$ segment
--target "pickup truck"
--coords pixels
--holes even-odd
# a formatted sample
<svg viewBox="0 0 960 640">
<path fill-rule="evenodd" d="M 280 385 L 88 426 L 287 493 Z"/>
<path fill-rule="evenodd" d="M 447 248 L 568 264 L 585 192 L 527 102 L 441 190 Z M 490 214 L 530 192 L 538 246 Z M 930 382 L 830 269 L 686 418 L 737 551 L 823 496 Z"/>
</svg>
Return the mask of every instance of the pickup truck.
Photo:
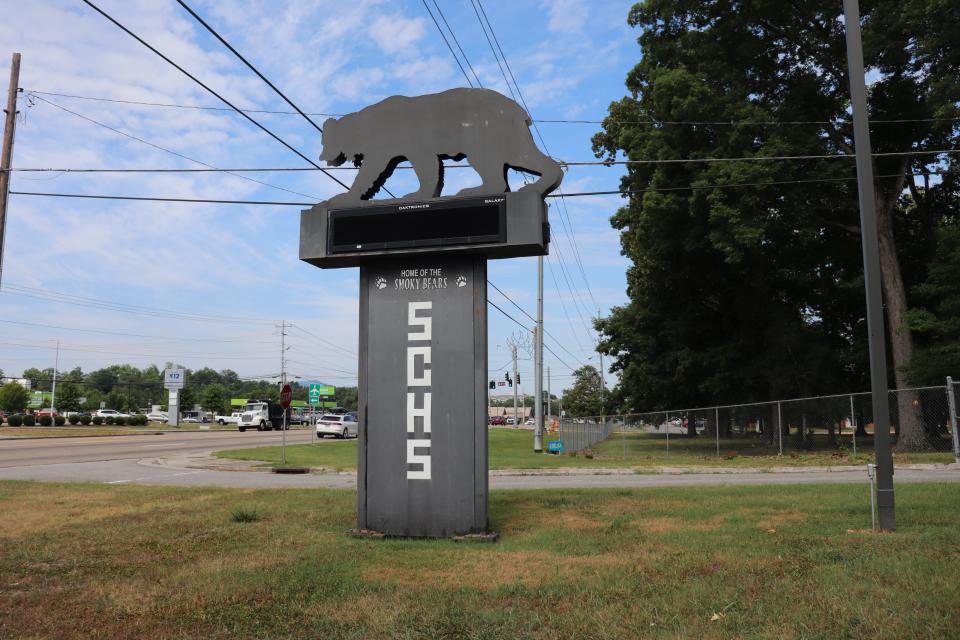
<svg viewBox="0 0 960 640">
<path fill-rule="evenodd" d="M 236 411 L 228 415 L 216 415 L 214 419 L 217 423 L 221 425 L 228 424 L 237 424 L 243 412 Z"/>
</svg>

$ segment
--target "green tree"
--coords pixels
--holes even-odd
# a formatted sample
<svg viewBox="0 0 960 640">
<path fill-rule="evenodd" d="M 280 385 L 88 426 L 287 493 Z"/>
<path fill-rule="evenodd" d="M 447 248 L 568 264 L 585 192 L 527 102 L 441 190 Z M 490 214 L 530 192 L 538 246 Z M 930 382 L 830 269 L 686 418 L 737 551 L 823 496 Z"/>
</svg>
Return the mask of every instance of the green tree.
<svg viewBox="0 0 960 640">
<path fill-rule="evenodd" d="M 218 414 L 223 413 L 227 400 L 225 389 L 218 383 L 207 384 L 201 393 L 201 405 L 204 410 Z"/>
<path fill-rule="evenodd" d="M 0 409 L 9 412 L 22 412 L 26 407 L 31 397 L 30 391 L 18 383 L 14 382 L 9 382 L 0 386 Z"/>
<path fill-rule="evenodd" d="M 562 400 L 563 409 L 567 415 L 578 416 L 599 416 L 602 412 L 602 392 L 600 375 L 597 369 L 590 365 L 586 365 L 574 371 L 574 382 L 571 388 L 565 391 Z"/>
<path fill-rule="evenodd" d="M 597 324 L 604 336 L 599 348 L 614 357 L 613 369 L 620 372 L 618 396 L 627 408 L 641 410 L 812 394 L 865 386 L 867 366 L 857 199 L 852 162 L 840 158 L 788 162 L 756 161 L 630 165 L 621 185 L 630 202 L 611 218 L 621 235 L 622 253 L 633 261 L 627 279 L 629 302 Z M 632 7 L 627 22 L 640 30 L 641 61 L 627 75 L 628 96 L 614 103 L 593 145 L 598 157 L 648 159 L 851 154 L 852 145 L 841 3 L 830 0 L 790 3 L 768 0 L 718 4 L 696 0 L 647 0 Z M 874 72 L 869 108 L 874 121 L 911 121 L 874 123 L 874 152 L 899 154 L 875 158 L 879 235 L 893 378 L 898 388 L 907 386 L 906 369 L 913 356 L 913 335 L 906 321 L 908 291 L 925 273 L 931 235 L 932 187 L 917 186 L 907 175 L 937 170 L 937 156 L 910 153 L 918 149 L 957 148 L 960 81 L 955 71 L 960 53 L 960 6 L 935 0 L 874 0 L 862 4 L 865 65 Z M 925 442 L 907 394 L 901 394 L 899 449 L 923 447 Z M 719 184 L 752 184 L 737 188 L 714 188 Z M 911 192 L 911 206 L 904 206 L 905 187 Z"/>
<path fill-rule="evenodd" d="M 358 387 L 337 387 L 335 390 L 335 394 L 334 398 L 337 403 L 337 405 L 349 411 L 357 411 L 358 407 Z"/>
<path fill-rule="evenodd" d="M 122 412 L 128 411 L 129 403 L 128 396 L 116 389 L 109 392 L 105 397 L 106 407 L 112 409 Z"/>
<path fill-rule="evenodd" d="M 77 411 L 81 408 L 80 400 L 81 396 L 79 387 L 74 382 L 65 382 L 61 383 L 58 381 L 56 396 L 55 401 L 58 412 Z"/>
</svg>

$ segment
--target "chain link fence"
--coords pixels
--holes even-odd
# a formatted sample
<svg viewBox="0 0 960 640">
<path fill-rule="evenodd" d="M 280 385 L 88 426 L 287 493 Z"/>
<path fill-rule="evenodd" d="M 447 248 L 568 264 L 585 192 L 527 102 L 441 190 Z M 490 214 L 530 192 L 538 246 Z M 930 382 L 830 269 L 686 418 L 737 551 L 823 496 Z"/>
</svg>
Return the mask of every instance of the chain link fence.
<svg viewBox="0 0 960 640">
<path fill-rule="evenodd" d="M 572 452 L 583 450 L 607 438 L 614 430 L 644 441 L 643 445 L 653 451 L 668 454 L 672 451 L 693 455 L 731 458 L 741 455 L 794 455 L 807 451 L 833 452 L 854 454 L 872 452 L 875 429 L 870 392 L 859 393 L 609 416 L 605 418 L 562 419 L 557 436 L 564 441 L 564 450 Z M 960 385 L 948 378 L 946 385 L 895 390 L 889 392 L 890 431 L 892 444 L 909 443 L 909 451 L 950 452 L 960 463 L 960 438 L 958 434 L 957 409 L 960 405 Z"/>
<path fill-rule="evenodd" d="M 598 442 L 605 440 L 612 434 L 615 424 L 612 419 L 596 418 L 575 419 L 571 418 L 563 418 L 558 421 L 556 430 L 547 432 L 547 439 L 558 439 L 563 442 L 563 451 L 570 453 L 578 452 L 589 448 Z"/>
</svg>

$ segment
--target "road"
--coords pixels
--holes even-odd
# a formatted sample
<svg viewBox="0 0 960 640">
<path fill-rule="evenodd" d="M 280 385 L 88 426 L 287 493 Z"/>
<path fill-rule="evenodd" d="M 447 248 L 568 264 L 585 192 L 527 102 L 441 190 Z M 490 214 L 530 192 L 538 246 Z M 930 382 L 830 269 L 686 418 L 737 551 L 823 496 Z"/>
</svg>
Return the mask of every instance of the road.
<svg viewBox="0 0 960 640">
<path fill-rule="evenodd" d="M 355 474 L 278 475 L 252 471 L 230 471 L 190 468 L 185 460 L 212 450 L 279 444 L 282 434 L 275 432 L 193 432 L 148 436 L 123 436 L 84 438 L 66 438 L 0 441 L 0 480 L 80 481 L 108 483 L 189 486 L 216 486 L 246 488 L 326 488 L 355 489 Z M 817 470 L 785 473 L 737 473 L 641 474 L 625 473 L 602 475 L 503 475 L 497 472 L 490 473 L 491 489 L 589 488 L 615 487 L 630 488 L 668 486 L 842 483 L 867 484 L 865 471 L 828 471 Z M 898 482 L 960 482 L 960 468 L 938 468 L 934 469 L 899 469 L 894 479 Z M 310 433 L 305 431 L 290 431 L 287 443 L 310 442 Z"/>
<path fill-rule="evenodd" d="M 12 438 L 0 440 L 0 469 L 29 466 L 131 459 L 136 460 L 150 457 L 224 449 L 252 447 L 281 443 L 282 432 L 193 431 L 143 435 L 16 439 Z M 302 443 L 311 441 L 310 430 L 289 430 L 287 434 L 287 443 Z"/>
</svg>

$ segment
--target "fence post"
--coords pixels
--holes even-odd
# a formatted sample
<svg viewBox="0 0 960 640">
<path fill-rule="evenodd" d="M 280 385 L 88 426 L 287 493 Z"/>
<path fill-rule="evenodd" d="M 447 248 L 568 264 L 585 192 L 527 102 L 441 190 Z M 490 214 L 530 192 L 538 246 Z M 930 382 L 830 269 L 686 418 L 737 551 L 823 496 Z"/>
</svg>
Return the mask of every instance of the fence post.
<svg viewBox="0 0 960 640">
<path fill-rule="evenodd" d="M 850 411 L 850 424 L 853 430 L 852 433 L 852 437 L 853 455 L 856 456 L 856 439 L 857 425 L 856 420 L 854 414 L 854 401 L 853 396 L 851 393 L 849 397 Z"/>
<path fill-rule="evenodd" d="M 783 431 L 782 418 L 781 403 L 779 400 L 777 403 L 778 431 L 778 437 L 779 455 L 782 456 L 783 454 Z"/>
<path fill-rule="evenodd" d="M 715 407 L 715 430 L 716 446 L 717 456 L 719 459 L 720 455 L 719 429 L 720 428 L 719 421 L 719 409 Z"/>
<path fill-rule="evenodd" d="M 948 376 L 946 379 L 946 390 L 948 398 L 949 418 L 951 422 L 951 429 L 956 463 L 960 464 L 960 434 L 958 434 L 958 429 L 957 416 L 955 402 L 955 396 L 952 377 Z"/>
<path fill-rule="evenodd" d="M 670 426 L 669 417 L 669 413 L 665 413 L 666 435 L 666 451 L 669 456 L 669 447 L 670 443 L 669 438 L 669 432 Z"/>
</svg>

